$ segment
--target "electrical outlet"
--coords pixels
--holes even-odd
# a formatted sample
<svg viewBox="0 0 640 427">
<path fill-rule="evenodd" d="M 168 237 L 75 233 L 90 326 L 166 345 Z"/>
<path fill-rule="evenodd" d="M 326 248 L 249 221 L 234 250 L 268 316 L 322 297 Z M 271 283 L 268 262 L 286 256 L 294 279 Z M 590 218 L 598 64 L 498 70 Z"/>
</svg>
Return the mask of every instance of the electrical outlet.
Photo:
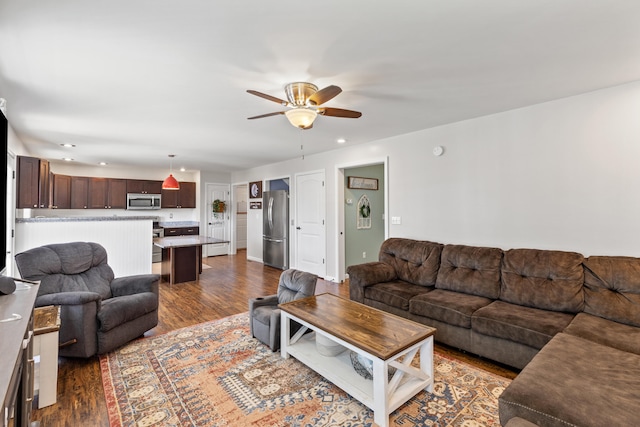
<svg viewBox="0 0 640 427">
<path fill-rule="evenodd" d="M 366 252 L 363 252 L 362 254 L 362 258 L 365 259 L 366 259 Z"/>
<path fill-rule="evenodd" d="M 173 217 L 173 213 L 170 213 L 169 216 L 170 219 L 174 218 Z"/>
</svg>

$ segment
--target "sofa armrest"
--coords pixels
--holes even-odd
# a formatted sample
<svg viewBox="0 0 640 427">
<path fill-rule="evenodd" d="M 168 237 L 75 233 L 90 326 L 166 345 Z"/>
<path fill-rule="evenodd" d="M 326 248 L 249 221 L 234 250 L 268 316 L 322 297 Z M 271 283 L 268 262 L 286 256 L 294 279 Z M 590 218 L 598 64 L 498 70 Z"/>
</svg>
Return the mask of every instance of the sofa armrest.
<svg viewBox="0 0 640 427">
<path fill-rule="evenodd" d="M 137 294 L 147 292 L 152 292 L 159 296 L 159 282 L 160 276 L 156 274 L 141 274 L 139 275 L 135 275 L 117 278 L 111 282 L 111 289 L 113 297 Z"/>
<path fill-rule="evenodd" d="M 346 269 L 349 276 L 350 299 L 362 303 L 364 302 L 364 288 L 368 286 L 397 279 L 397 275 L 395 269 L 390 265 L 383 262 L 372 262 L 350 266 Z"/>
</svg>

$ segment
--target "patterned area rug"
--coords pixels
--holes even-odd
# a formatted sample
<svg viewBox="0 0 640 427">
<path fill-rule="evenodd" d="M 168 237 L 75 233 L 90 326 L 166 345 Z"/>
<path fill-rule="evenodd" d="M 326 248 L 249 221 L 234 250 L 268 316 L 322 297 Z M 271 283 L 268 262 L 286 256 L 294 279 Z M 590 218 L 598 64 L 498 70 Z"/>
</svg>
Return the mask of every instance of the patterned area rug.
<svg viewBox="0 0 640 427">
<path fill-rule="evenodd" d="M 373 412 L 293 358 L 284 359 L 250 336 L 248 314 L 244 314 L 193 326 L 155 337 L 143 338 L 100 358 L 103 382 L 111 427 L 132 426 L 208 426 L 267 426 L 271 427 L 298 426 L 373 426 Z M 435 358 L 435 384 L 433 393 L 421 392 L 392 414 L 390 418 L 390 426 L 499 426 L 497 399 L 510 380 L 492 374 L 436 353 Z"/>
</svg>

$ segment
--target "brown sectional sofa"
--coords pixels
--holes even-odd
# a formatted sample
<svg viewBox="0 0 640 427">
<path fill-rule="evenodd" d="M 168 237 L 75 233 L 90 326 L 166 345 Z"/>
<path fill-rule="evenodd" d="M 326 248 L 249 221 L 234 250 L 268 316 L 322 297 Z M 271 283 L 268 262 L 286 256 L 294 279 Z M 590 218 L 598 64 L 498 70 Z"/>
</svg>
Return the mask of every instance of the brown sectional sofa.
<svg viewBox="0 0 640 427">
<path fill-rule="evenodd" d="M 464 246 L 397 238 L 383 242 L 378 261 L 348 267 L 351 299 L 437 328 L 435 340 L 523 370 L 500 397 L 500 418 L 503 425 L 513 418 L 521 419 L 543 426 L 577 426 L 640 425 L 640 258 L 596 256 L 585 258 L 580 253 L 530 249 L 513 249 L 504 251 L 498 248 Z"/>
</svg>

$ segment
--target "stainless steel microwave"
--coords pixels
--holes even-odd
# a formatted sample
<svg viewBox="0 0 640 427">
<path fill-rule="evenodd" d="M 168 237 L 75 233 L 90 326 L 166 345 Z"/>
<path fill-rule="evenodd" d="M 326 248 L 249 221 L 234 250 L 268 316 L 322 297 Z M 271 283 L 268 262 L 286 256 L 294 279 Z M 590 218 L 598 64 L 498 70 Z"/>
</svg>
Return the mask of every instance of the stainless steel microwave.
<svg viewBox="0 0 640 427">
<path fill-rule="evenodd" d="M 127 193 L 127 209 L 132 210 L 137 210 L 160 209 L 161 207 L 161 196 L 162 195 L 158 194 Z"/>
</svg>

